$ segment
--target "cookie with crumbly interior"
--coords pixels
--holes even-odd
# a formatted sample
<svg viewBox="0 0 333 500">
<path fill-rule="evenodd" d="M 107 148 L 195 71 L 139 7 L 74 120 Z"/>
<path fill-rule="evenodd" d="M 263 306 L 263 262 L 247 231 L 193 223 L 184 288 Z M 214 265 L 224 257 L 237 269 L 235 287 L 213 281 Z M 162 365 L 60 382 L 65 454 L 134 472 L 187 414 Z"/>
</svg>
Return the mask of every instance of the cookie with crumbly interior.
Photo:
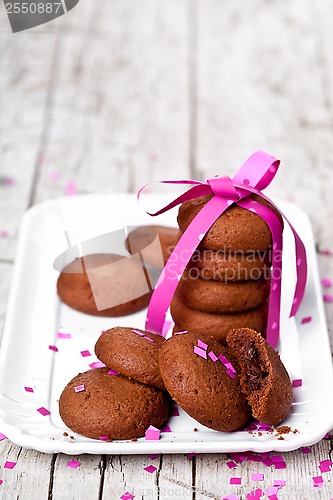
<svg viewBox="0 0 333 500">
<path fill-rule="evenodd" d="M 158 358 L 159 349 L 165 340 L 162 336 L 143 330 L 125 327 L 115 327 L 104 332 L 99 338 L 95 346 L 95 352 L 97 357 L 107 366 L 117 371 L 122 375 L 127 377 L 158 388 L 165 389 L 163 381 L 159 371 Z"/>
<path fill-rule="evenodd" d="M 235 252 L 239 251 L 248 252 L 263 252 L 269 248 L 272 244 L 272 237 L 270 229 L 266 222 L 257 214 L 251 211 L 234 204 L 229 207 L 213 224 L 207 232 L 204 238 L 201 240 L 200 245 L 205 248 L 215 250 L 221 250 L 225 252 Z M 177 220 L 181 231 L 185 231 L 194 218 L 211 198 L 214 195 L 205 195 L 185 202 L 180 206 Z M 275 208 L 267 201 L 253 194 L 250 199 L 257 201 L 261 204 L 272 208 L 273 212 L 277 215 L 282 223 L 282 218 Z"/>
<path fill-rule="evenodd" d="M 241 252 L 224 252 L 221 250 L 212 250 L 199 247 L 194 253 L 188 267 L 196 271 L 200 277 L 219 281 L 230 282 L 235 282 L 249 280 L 256 280 L 262 278 L 268 278 L 270 274 L 271 262 L 271 252 L 268 250 L 262 253 L 254 252 L 247 253 Z"/>
<path fill-rule="evenodd" d="M 175 331 L 181 331 L 186 330 L 197 333 L 203 333 L 216 340 L 225 343 L 227 334 L 233 328 L 249 327 L 261 332 L 265 336 L 267 321 L 268 307 L 266 302 L 253 309 L 237 313 L 222 314 L 210 313 L 188 308 L 178 297 L 174 296 L 172 300 L 170 309 L 172 317 L 176 325 Z"/>
<path fill-rule="evenodd" d="M 279 355 L 265 340 L 259 333 L 248 328 L 230 330 L 227 336 L 227 343 L 238 362 L 241 370 L 240 383 L 242 390 L 245 395 L 252 410 L 253 416 L 260 421 L 269 425 L 278 425 L 287 416 L 291 409 L 293 393 L 291 381 L 284 365 Z"/>
<path fill-rule="evenodd" d="M 147 226 L 141 226 L 130 232 L 126 240 L 126 247 L 131 254 L 136 254 L 140 252 L 145 263 L 153 266 L 158 269 L 162 269 L 167 261 L 176 244 L 180 237 L 180 233 L 179 229 L 165 226 L 153 225 L 149 225 Z"/>
<path fill-rule="evenodd" d="M 185 269 L 176 291 L 177 295 L 189 308 L 211 313 L 236 313 L 252 309 L 258 306 L 266 300 L 269 295 L 270 287 L 270 281 L 265 279 L 244 281 L 240 282 L 225 282 L 206 279 L 198 277 L 195 269 Z"/>
<path fill-rule="evenodd" d="M 188 333 L 173 336 L 163 344 L 159 352 L 159 362 L 161 374 L 168 392 L 181 408 L 201 424 L 218 431 L 228 432 L 236 430 L 246 424 L 251 414 L 249 407 L 239 385 L 238 376 L 239 367 L 229 349 L 203 335 Z M 196 354 L 195 349 L 199 344 L 200 340 L 208 346 L 201 350 L 205 357 Z M 218 357 L 222 355 L 225 363 L 229 363 L 229 369 L 233 370 L 231 375 L 227 373 L 228 368 Z M 212 352 L 213 360 L 208 354 Z"/>
<path fill-rule="evenodd" d="M 79 374 L 70 381 L 64 389 L 60 397 L 59 404 L 60 415 L 66 426 L 73 431 L 89 438 L 98 439 L 106 436 L 110 439 L 129 439 L 143 437 L 150 424 L 158 428 L 167 420 L 169 412 L 169 397 L 166 392 L 127 378 L 120 375 L 116 376 L 108 373 L 109 368 L 98 368 Z M 75 387 L 83 386 L 83 390 L 75 393 Z"/>
<path fill-rule="evenodd" d="M 131 314 L 141 310 L 147 306 L 152 293 L 146 271 L 141 265 L 139 259 L 129 258 L 114 254 L 92 254 L 75 260 L 64 268 L 58 279 L 57 288 L 58 295 L 63 302 L 74 309 L 87 314 L 101 316 L 114 317 Z"/>
</svg>

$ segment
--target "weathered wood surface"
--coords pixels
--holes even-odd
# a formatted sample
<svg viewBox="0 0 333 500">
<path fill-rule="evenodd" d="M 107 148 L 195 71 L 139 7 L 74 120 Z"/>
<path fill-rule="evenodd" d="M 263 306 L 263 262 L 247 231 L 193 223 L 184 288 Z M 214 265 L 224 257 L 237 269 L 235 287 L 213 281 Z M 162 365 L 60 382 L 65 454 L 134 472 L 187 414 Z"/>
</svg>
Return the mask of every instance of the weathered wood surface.
<svg viewBox="0 0 333 500">
<path fill-rule="evenodd" d="M 0 237 L 0 327 L 2 331 L 20 217 L 29 206 L 44 199 L 65 194 L 74 182 L 77 192 L 88 193 L 111 187 L 116 191 L 134 191 L 144 183 L 162 178 L 204 178 L 222 172 L 230 175 L 243 159 L 255 149 L 266 149 L 282 159 L 284 164 L 271 191 L 274 195 L 293 200 L 307 211 L 313 223 L 318 249 L 321 275 L 333 278 L 333 256 L 322 255 L 321 251 L 333 247 L 332 165 L 333 135 L 333 4 L 328 0 L 278 2 L 274 0 L 225 0 L 170 0 L 164 4 L 148 0 L 138 3 L 132 0 L 100 2 L 82 0 L 72 12 L 48 25 L 14 35 L 10 33 L 1 1 L 0 8 L 0 178 L 13 178 L 13 185 L 0 183 L 0 233 L 8 230 L 8 237 Z M 4 440 L 0 444 L 1 466 L 7 459 L 19 462 L 13 471 L 1 468 L 1 498 L 70 500 L 75 499 L 117 499 L 128 490 L 138 499 L 175 498 L 210 499 L 236 493 L 241 499 L 256 486 L 250 479 L 251 473 L 265 472 L 264 490 L 275 479 L 287 479 L 287 486 L 279 491 L 279 498 L 332 498 L 331 473 L 325 473 L 324 488 L 313 488 L 311 477 L 319 474 L 318 463 L 331 455 L 331 442 L 327 439 L 312 447 L 312 453 L 305 455 L 298 451 L 284 454 L 287 470 L 273 471 L 258 464 L 245 462 L 232 471 L 227 468 L 228 455 L 203 455 L 190 459 L 185 456 L 166 455 L 152 462 L 145 456 L 80 456 L 81 465 L 76 471 L 65 466 L 71 457 L 60 454 L 52 456 L 21 449 Z M 326 309 L 332 349 L 333 305 L 327 304 Z M 230 486 L 229 479 L 234 476 L 243 478 L 242 486 Z M 154 474 L 147 474 L 142 468 L 152 463 L 158 468 Z"/>
</svg>

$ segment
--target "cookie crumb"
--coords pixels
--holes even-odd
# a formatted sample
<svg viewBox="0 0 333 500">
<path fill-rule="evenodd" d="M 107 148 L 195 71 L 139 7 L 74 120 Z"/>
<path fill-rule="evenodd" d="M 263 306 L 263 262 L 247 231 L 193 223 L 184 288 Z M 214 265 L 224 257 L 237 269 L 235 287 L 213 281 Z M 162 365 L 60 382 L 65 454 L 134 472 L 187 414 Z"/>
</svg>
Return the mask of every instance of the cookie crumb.
<svg viewBox="0 0 333 500">
<path fill-rule="evenodd" d="M 138 440 L 136 439 L 138 438 L 135 437 L 131 438 L 132 443 L 133 442 L 136 442 Z"/>
<path fill-rule="evenodd" d="M 278 440 L 284 440 L 284 438 L 281 434 L 278 438 Z"/>
<path fill-rule="evenodd" d="M 198 429 L 196 428 L 193 429 L 194 432 L 198 432 Z"/>
<path fill-rule="evenodd" d="M 67 434 L 69 433 L 65 432 L 64 431 L 63 436 L 67 437 L 69 435 Z"/>
<path fill-rule="evenodd" d="M 74 435 L 73 437 L 71 434 L 70 439 L 74 440 Z"/>
<path fill-rule="evenodd" d="M 289 426 L 281 426 L 277 428 L 276 431 L 278 435 L 285 434 L 289 434 L 291 431 L 291 427 Z"/>
<path fill-rule="evenodd" d="M 258 433 L 258 436 L 262 436 L 262 432 L 260 430 Z"/>
</svg>

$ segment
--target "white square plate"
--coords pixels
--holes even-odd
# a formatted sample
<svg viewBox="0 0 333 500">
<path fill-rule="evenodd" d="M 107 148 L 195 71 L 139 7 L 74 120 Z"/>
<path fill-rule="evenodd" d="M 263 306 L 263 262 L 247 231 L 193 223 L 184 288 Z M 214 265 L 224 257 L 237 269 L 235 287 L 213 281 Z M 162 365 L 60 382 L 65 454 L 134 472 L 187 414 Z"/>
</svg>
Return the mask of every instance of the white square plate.
<svg viewBox="0 0 333 500">
<path fill-rule="evenodd" d="M 162 432 L 160 441 L 147 441 L 141 437 L 137 442 L 125 441 L 101 442 L 76 435 L 71 439 L 63 435 L 64 431 L 73 434 L 64 425 L 59 416 L 57 401 L 65 384 L 79 372 L 89 369 L 89 364 L 95 361 L 94 345 L 102 330 L 119 325 L 144 328 L 146 311 L 119 318 L 93 317 L 79 313 L 60 303 L 56 293 L 57 272 L 53 267 L 54 260 L 65 250 L 64 264 L 78 256 L 100 251 L 127 254 L 125 247 L 115 249 L 109 237 L 95 238 L 100 235 L 131 225 L 152 224 L 176 225 L 176 209 L 155 219 L 148 216 L 138 207 L 135 195 L 102 193 L 97 195 L 62 198 L 45 202 L 30 209 L 25 215 L 21 225 L 17 256 L 0 357 L 0 430 L 18 445 L 46 452 L 113 454 L 233 452 L 251 450 L 259 452 L 292 450 L 319 441 L 333 426 L 333 380 L 331 356 L 320 287 L 313 236 L 309 220 L 304 212 L 289 202 L 277 200 L 277 204 L 295 226 L 307 248 L 309 273 L 306 294 L 297 318 L 288 319 L 294 284 L 294 243 L 289 229 L 285 227 L 282 294 L 281 335 L 278 349 L 292 379 L 303 379 L 303 385 L 295 389 L 292 411 L 283 423 L 300 432 L 287 434 L 282 441 L 269 432 L 253 433 L 242 431 L 230 433 L 217 432 L 200 425 L 180 409 L 180 416 L 171 417 L 168 422 L 172 432 Z M 150 195 L 150 206 L 163 206 L 167 201 L 166 196 Z M 71 332 L 71 339 L 58 339 L 57 331 Z M 43 406 L 51 411 L 50 416 L 43 416 L 36 410 Z M 92 357 L 81 357 L 81 350 L 90 350 Z M 312 316 L 312 321 L 302 325 L 301 318 Z M 25 392 L 24 386 L 33 387 L 34 393 Z M 58 353 L 49 349 L 49 345 L 58 347 Z"/>
</svg>

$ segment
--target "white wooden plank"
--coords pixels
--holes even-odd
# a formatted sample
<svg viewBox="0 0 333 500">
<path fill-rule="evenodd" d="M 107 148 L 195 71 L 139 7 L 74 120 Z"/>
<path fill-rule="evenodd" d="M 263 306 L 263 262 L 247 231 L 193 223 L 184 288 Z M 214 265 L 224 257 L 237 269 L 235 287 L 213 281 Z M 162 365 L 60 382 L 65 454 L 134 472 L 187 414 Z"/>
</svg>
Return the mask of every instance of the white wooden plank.
<svg viewBox="0 0 333 500">
<path fill-rule="evenodd" d="M 44 162 L 40 172 L 40 183 L 36 199 L 39 200 L 64 193 L 66 184 L 70 181 L 75 181 L 79 192 L 91 192 L 109 188 L 119 191 L 136 190 L 144 183 L 165 177 L 170 178 L 188 174 L 188 100 L 186 22 L 185 2 L 170 2 L 155 8 L 150 0 L 145 0 L 144 4 L 135 6 L 132 1 L 95 4 L 94 30 L 90 35 L 74 33 L 63 35 L 60 40 L 60 52 L 62 56 L 48 123 L 47 141 L 43 152 Z M 59 177 L 54 180 L 53 172 Z M 105 29 L 110 22 L 111 28 Z"/>
<path fill-rule="evenodd" d="M 288 2 L 274 2 L 266 0 L 256 0 L 250 3 L 245 0 L 237 1 L 199 0 L 198 31 L 197 90 L 198 96 L 196 150 L 196 168 L 199 178 L 220 173 L 232 174 L 245 158 L 258 149 L 263 149 L 278 157 L 284 162 L 270 192 L 285 198 L 292 198 L 308 212 L 315 225 L 316 236 L 328 243 L 333 237 L 333 227 L 323 222 L 324 218 L 332 219 L 333 207 L 330 202 L 333 183 L 333 173 L 331 156 L 332 142 L 332 131 L 318 64 L 315 32 L 317 28 L 307 2 L 292 0 Z M 309 206 L 309 193 L 311 193 L 311 205 Z"/>
</svg>

